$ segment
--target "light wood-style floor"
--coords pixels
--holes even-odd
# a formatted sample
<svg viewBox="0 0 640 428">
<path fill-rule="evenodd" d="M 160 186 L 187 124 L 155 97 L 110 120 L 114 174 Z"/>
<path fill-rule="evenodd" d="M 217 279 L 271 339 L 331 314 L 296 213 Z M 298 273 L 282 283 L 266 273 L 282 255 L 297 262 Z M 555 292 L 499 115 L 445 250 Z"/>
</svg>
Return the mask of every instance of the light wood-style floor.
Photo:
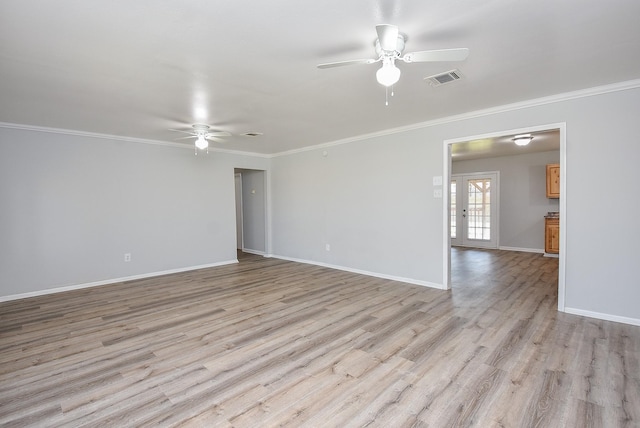
<svg viewBox="0 0 640 428">
<path fill-rule="evenodd" d="M 443 291 L 313 266 L 247 255 L 237 264 L 10 302 L 0 304 L 0 426 L 111 426 L 115 427 L 144 426 L 264 427 L 279 426 L 339 427 L 453 427 L 640 427 L 640 327 L 557 313 L 557 260 L 527 253 L 465 249 L 453 249 L 453 291 Z"/>
</svg>

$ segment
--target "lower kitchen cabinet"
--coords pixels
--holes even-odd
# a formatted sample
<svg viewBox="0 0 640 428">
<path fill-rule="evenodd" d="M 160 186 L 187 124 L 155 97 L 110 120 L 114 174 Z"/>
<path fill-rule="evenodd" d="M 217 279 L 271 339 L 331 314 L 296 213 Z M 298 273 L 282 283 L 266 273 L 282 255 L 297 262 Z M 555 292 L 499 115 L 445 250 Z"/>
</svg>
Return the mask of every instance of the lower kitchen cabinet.
<svg viewBox="0 0 640 428">
<path fill-rule="evenodd" d="M 559 217 L 545 217 L 545 252 L 552 254 L 559 254 L 559 249 L 560 232 Z"/>
</svg>

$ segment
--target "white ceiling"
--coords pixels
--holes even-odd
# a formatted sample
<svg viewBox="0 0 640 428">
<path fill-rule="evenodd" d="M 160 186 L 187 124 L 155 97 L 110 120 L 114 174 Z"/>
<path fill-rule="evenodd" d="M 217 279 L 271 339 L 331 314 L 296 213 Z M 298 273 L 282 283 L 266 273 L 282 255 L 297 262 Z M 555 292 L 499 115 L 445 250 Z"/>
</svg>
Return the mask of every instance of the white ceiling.
<svg viewBox="0 0 640 428">
<path fill-rule="evenodd" d="M 277 153 L 496 106 L 640 77 L 640 0 L 549 0 L 527 1 L 499 0 L 310 1 L 290 0 L 257 1 L 227 0 L 1 0 L 0 5 L 0 122 L 66 129 L 170 142 L 181 136 L 166 129 L 206 123 L 235 134 L 216 147 L 264 154 Z M 408 37 L 405 51 L 465 47 L 471 50 L 467 60 L 460 63 L 401 63 L 402 76 L 389 105 L 385 107 L 385 89 L 374 80 L 378 64 L 317 70 L 318 63 L 374 57 L 375 24 L 396 24 Z M 422 78 L 458 67 L 464 79 L 434 88 Z M 247 132 L 262 132 L 260 137 L 241 136 Z"/>
</svg>

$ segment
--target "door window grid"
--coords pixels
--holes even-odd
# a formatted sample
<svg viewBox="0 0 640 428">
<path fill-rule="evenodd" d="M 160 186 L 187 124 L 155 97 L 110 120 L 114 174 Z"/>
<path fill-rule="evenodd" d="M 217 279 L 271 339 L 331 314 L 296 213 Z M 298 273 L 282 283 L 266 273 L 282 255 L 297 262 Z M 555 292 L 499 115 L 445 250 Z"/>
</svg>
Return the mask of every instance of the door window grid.
<svg viewBox="0 0 640 428">
<path fill-rule="evenodd" d="M 468 181 L 468 227 L 467 229 L 468 239 L 485 240 L 490 240 L 491 235 L 490 226 L 491 215 L 490 208 L 490 184 L 491 180 L 487 179 L 474 179 Z"/>
<path fill-rule="evenodd" d="M 457 201 L 456 196 L 456 181 L 452 179 L 451 183 L 450 192 L 451 205 L 450 203 L 450 234 L 452 239 L 457 239 L 456 209 L 457 209 L 456 202 Z"/>
</svg>

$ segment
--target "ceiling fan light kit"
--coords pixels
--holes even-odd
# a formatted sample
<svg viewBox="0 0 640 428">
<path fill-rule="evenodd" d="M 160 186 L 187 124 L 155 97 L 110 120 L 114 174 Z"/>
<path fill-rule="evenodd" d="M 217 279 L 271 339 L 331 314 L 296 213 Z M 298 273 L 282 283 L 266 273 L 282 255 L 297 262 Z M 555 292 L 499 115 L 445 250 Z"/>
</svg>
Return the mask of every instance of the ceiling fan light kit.
<svg viewBox="0 0 640 428">
<path fill-rule="evenodd" d="M 384 86 L 388 87 L 393 85 L 398 82 L 401 74 L 401 70 L 395 66 L 395 63 L 393 59 L 388 59 L 384 58 L 382 67 L 376 72 L 376 78 L 378 82 Z"/>
<path fill-rule="evenodd" d="M 195 142 L 195 146 L 199 149 L 202 150 L 208 148 L 209 143 L 208 142 L 204 136 L 205 135 L 201 135 L 199 136 L 198 136 Z"/>
</svg>

